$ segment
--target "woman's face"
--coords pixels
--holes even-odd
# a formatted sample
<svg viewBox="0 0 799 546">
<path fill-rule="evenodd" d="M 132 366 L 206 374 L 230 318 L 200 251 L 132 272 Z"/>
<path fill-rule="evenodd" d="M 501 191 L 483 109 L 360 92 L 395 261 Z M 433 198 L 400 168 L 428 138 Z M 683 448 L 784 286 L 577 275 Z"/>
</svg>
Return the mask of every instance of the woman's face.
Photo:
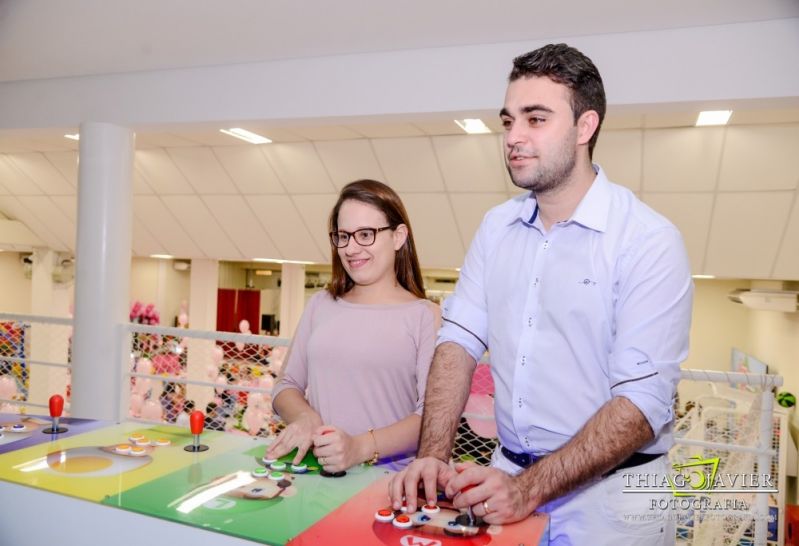
<svg viewBox="0 0 799 546">
<path fill-rule="evenodd" d="M 404 244 L 407 234 L 404 224 L 397 229 L 377 232 L 373 245 L 363 246 L 357 242 L 357 236 L 350 236 L 347 246 L 337 250 L 345 270 L 356 285 L 368 286 L 383 281 L 389 280 L 393 282 L 396 278 L 394 268 L 396 252 Z M 351 233 L 366 228 L 382 228 L 389 225 L 384 213 L 371 205 L 356 200 L 347 200 L 340 207 L 338 217 L 338 231 Z"/>
</svg>

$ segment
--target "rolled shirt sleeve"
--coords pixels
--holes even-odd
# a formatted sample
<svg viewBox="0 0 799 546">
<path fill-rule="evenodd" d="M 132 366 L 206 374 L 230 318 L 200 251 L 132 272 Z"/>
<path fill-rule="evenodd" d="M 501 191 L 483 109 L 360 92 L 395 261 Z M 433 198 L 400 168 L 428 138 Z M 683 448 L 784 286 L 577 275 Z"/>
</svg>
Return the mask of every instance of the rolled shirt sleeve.
<svg viewBox="0 0 799 546">
<path fill-rule="evenodd" d="M 609 359 L 609 379 L 612 396 L 622 396 L 630 400 L 645 416 L 656 436 L 673 420 L 673 401 L 680 374 L 680 363 L 686 359 L 688 352 L 693 286 L 688 259 L 680 234 L 674 227 L 668 225 L 643 235 L 640 244 L 631 245 L 632 251 L 621 257 L 616 298 L 616 336 Z"/>
<path fill-rule="evenodd" d="M 454 294 L 447 298 L 442 307 L 442 327 L 438 335 L 437 345 L 446 342 L 454 342 L 464 348 L 477 362 L 488 349 L 488 318 L 484 283 L 485 249 L 485 236 L 487 229 L 486 220 L 484 220 L 471 244 L 461 270 Z"/>
</svg>

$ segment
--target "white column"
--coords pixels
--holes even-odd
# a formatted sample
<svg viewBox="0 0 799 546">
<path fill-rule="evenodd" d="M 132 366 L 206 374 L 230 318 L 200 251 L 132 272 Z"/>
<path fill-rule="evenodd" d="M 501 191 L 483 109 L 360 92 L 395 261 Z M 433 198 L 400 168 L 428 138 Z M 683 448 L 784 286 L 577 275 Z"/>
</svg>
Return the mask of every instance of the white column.
<svg viewBox="0 0 799 546">
<path fill-rule="evenodd" d="M 45 316 L 65 316 L 65 310 L 55 307 L 60 298 L 53 279 L 53 273 L 60 257 L 56 251 L 46 248 L 36 248 L 32 255 L 31 314 Z M 31 360 L 35 362 L 44 362 L 65 364 L 67 360 L 69 331 L 67 326 L 47 324 L 35 321 L 31 327 L 30 334 Z M 66 369 L 31 363 L 29 370 L 29 391 L 28 400 L 33 403 L 46 404 L 51 394 L 65 395 L 67 376 Z"/>
<path fill-rule="evenodd" d="M 106 123 L 87 122 L 80 125 L 78 214 L 76 257 L 75 317 L 72 360 L 72 415 L 79 417 L 118 420 L 127 406 L 129 393 L 122 374 L 129 365 L 130 346 L 127 337 L 120 334 L 122 324 L 128 322 L 128 305 L 130 285 L 132 204 L 132 173 L 135 135 L 130 129 Z"/>
<path fill-rule="evenodd" d="M 295 331 L 303 310 L 305 302 L 305 266 L 301 264 L 294 264 L 284 263 L 282 265 L 279 320 L 280 320 L 280 337 L 287 338 L 293 337 Z"/>
<path fill-rule="evenodd" d="M 194 330 L 216 331 L 217 305 L 219 278 L 219 264 L 217 260 L 203 259 L 193 259 L 191 263 L 190 278 L 189 313 L 189 327 Z M 189 338 L 187 345 L 187 378 L 193 380 L 206 381 L 210 379 L 206 370 L 214 363 L 212 350 L 215 344 L 211 341 Z M 206 404 L 214 398 L 213 388 L 193 385 L 187 385 L 187 398 L 195 401 L 195 409 L 204 411 Z"/>
</svg>

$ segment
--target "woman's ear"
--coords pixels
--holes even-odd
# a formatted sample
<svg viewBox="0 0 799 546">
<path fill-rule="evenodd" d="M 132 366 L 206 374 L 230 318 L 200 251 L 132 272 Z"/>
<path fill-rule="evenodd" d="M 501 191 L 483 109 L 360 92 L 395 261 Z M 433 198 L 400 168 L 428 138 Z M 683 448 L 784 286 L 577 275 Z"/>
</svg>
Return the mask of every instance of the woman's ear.
<svg viewBox="0 0 799 546">
<path fill-rule="evenodd" d="M 396 252 L 404 245 L 407 239 L 408 235 L 408 227 L 404 224 L 399 224 L 393 231 L 394 248 Z"/>
</svg>

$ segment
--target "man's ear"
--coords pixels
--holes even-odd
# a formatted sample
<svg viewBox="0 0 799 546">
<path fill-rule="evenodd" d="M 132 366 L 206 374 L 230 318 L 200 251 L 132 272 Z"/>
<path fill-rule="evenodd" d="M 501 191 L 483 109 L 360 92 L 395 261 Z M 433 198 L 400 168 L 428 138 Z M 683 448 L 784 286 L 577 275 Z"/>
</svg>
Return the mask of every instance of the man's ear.
<svg viewBox="0 0 799 546">
<path fill-rule="evenodd" d="M 587 145 L 596 132 L 599 126 L 599 116 L 597 112 L 593 110 L 587 110 L 579 117 L 576 124 L 578 132 L 577 139 L 577 145 Z"/>
</svg>

